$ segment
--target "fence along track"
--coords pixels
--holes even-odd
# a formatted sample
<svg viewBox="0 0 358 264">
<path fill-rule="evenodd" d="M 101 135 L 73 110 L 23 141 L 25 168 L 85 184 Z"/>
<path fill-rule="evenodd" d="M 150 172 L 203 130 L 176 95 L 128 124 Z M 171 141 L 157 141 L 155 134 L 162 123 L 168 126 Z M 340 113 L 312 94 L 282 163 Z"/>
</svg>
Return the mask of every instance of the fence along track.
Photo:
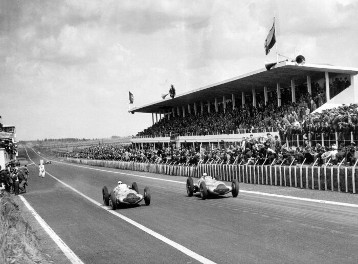
<svg viewBox="0 0 358 264">
<path fill-rule="evenodd" d="M 357 167 L 330 167 L 324 166 L 320 167 L 310 166 L 302 166 L 256 165 L 208 164 L 200 164 L 194 166 L 159 164 L 119 161 L 92 160 L 82 159 L 67 158 L 67 161 L 74 163 L 127 170 L 138 171 L 176 176 L 193 177 L 198 178 L 205 172 L 212 176 L 217 177 L 222 180 L 229 181 L 236 179 L 240 182 L 254 184 L 279 186 L 294 187 L 305 189 L 333 191 L 351 193 L 356 193 L 356 186 L 358 182 L 356 175 Z"/>
</svg>

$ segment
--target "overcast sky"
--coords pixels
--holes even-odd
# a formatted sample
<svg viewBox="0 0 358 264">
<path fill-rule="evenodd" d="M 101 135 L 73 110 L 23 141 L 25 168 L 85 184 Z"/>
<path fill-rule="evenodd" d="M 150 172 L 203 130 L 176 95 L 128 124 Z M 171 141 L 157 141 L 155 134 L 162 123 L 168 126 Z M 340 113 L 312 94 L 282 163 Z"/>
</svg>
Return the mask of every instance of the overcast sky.
<svg viewBox="0 0 358 264">
<path fill-rule="evenodd" d="M 277 47 L 279 52 L 291 57 L 303 53 L 308 63 L 325 63 L 341 66 L 358 67 L 358 1 L 296 1 L 279 0 L 257 1 L 218 0 L 186 1 L 157 1 L 115 0 L 111 1 L 73 0 L 0 0 L 0 113 L 3 123 L 17 126 L 17 140 L 72 137 L 96 138 L 133 135 L 151 125 L 151 115 L 137 113 L 133 115 L 128 113 L 128 91 L 133 92 L 135 107 L 160 100 L 162 93 L 168 91 L 170 84 L 174 84 L 178 94 L 262 68 L 266 60 L 275 59 L 274 54 L 264 55 L 264 41 L 276 15 L 277 21 Z"/>
</svg>

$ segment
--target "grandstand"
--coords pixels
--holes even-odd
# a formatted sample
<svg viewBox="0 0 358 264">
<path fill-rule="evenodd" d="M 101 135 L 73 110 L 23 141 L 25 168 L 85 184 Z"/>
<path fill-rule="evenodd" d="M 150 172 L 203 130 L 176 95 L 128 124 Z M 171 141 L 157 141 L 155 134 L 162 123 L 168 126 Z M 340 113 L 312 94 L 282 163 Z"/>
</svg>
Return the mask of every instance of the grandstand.
<svg viewBox="0 0 358 264">
<path fill-rule="evenodd" d="M 299 64 L 287 60 L 278 63 L 269 70 L 262 69 L 227 80 L 200 88 L 177 96 L 139 107 L 132 108 L 128 112 L 135 113 L 152 113 L 152 126 L 132 138 L 132 144 L 137 148 L 142 148 L 146 144 L 168 146 L 173 143 L 178 147 L 184 144 L 215 144 L 221 142 L 238 142 L 253 133 L 256 138 L 265 137 L 268 132 L 283 137 L 281 122 L 291 117 L 291 111 L 299 114 L 291 120 L 290 131 L 295 129 L 294 122 L 301 123 L 311 112 L 319 112 L 323 109 L 338 106 L 343 104 L 358 103 L 358 93 L 354 86 L 354 77 L 358 72 L 357 68 L 340 67 L 331 65 L 305 64 Z M 323 134 L 319 140 L 325 145 L 325 140 Z M 303 138 L 297 137 L 298 146 Z M 292 137 L 287 140 L 297 142 Z M 337 137 L 329 140 L 338 141 Z M 353 140 L 353 136 L 349 141 Z"/>
</svg>

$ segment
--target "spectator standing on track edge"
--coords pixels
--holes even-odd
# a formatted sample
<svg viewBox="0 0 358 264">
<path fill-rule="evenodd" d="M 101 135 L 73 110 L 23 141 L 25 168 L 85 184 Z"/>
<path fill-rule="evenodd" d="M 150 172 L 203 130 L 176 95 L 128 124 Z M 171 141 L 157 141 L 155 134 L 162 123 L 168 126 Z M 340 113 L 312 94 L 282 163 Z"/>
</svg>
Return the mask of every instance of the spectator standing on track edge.
<svg viewBox="0 0 358 264">
<path fill-rule="evenodd" d="M 44 178 L 45 176 L 46 171 L 45 173 L 45 167 L 43 163 L 43 160 L 40 160 L 39 169 L 39 177 L 40 177 Z"/>
</svg>

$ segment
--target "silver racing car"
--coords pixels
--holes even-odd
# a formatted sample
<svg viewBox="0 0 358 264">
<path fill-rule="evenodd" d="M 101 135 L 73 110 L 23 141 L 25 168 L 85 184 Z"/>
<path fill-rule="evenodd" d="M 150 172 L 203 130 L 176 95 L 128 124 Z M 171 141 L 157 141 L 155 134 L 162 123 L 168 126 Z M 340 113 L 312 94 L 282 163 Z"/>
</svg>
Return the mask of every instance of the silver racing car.
<svg viewBox="0 0 358 264">
<path fill-rule="evenodd" d="M 224 182 L 217 180 L 215 178 L 204 173 L 204 174 L 195 184 L 192 177 L 188 177 L 187 180 L 186 187 L 187 193 L 189 197 L 193 196 L 194 193 L 200 192 L 201 197 L 202 199 L 206 199 L 209 195 L 214 196 L 219 196 L 224 195 L 230 192 L 231 192 L 233 197 L 237 197 L 239 193 L 239 183 L 237 179 L 233 180 L 231 184 L 231 186 L 227 186 Z"/>
<path fill-rule="evenodd" d="M 144 188 L 144 193 L 143 195 L 139 193 L 138 187 L 136 182 L 133 182 L 131 186 L 129 186 L 119 181 L 117 186 L 109 193 L 107 186 L 104 186 L 102 189 L 103 200 L 105 205 L 111 207 L 114 211 L 122 205 L 138 205 L 143 199 L 147 206 L 150 205 L 151 197 L 149 188 L 147 187 Z"/>
</svg>

